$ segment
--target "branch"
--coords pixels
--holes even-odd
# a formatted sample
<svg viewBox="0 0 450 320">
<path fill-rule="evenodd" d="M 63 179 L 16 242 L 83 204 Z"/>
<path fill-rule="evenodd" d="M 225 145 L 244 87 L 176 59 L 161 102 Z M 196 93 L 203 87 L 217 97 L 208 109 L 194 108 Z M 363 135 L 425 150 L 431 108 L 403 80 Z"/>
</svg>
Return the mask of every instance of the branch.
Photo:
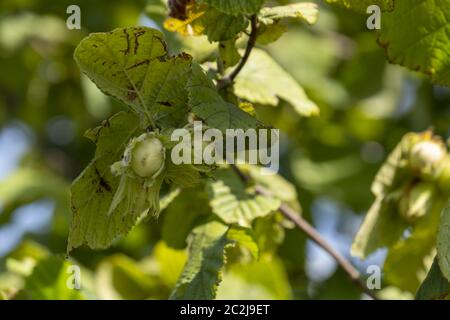
<svg viewBox="0 0 450 320">
<path fill-rule="evenodd" d="M 236 67 L 228 76 L 224 78 L 219 80 L 216 87 L 220 90 L 225 88 L 232 84 L 234 80 L 240 72 L 246 63 L 256 43 L 258 32 L 258 20 L 256 15 L 250 16 L 251 28 L 251 33 L 250 33 L 245 52 L 239 63 Z"/>
<path fill-rule="evenodd" d="M 284 216 L 284 217 L 293 222 L 296 226 L 298 228 L 306 234 L 309 239 L 313 241 L 334 258 L 338 264 L 348 275 L 351 281 L 359 287 L 362 291 L 375 300 L 379 299 L 371 290 L 370 291 L 361 279 L 359 271 L 343 256 L 338 252 L 317 232 L 315 228 L 304 219 L 294 210 L 286 204 L 282 204 L 278 209 Z M 227 87 L 232 84 L 235 79 L 246 63 L 255 45 L 258 31 L 258 21 L 256 15 L 254 15 L 250 18 L 251 22 L 251 31 L 245 52 L 237 67 L 226 77 L 218 81 L 217 86 L 219 90 Z M 237 165 L 232 164 L 231 167 L 244 183 L 249 183 L 251 179 L 236 166 Z M 255 188 L 257 194 L 267 196 L 271 196 L 270 192 L 261 186 L 256 185 Z"/>
<path fill-rule="evenodd" d="M 293 222 L 296 226 L 298 228 L 306 234 L 309 239 L 313 241 L 334 258 L 338 264 L 348 275 L 351 281 L 359 287 L 362 291 L 375 300 L 379 299 L 371 290 L 370 291 L 361 279 L 359 271 L 343 256 L 338 252 L 317 232 L 315 228 L 304 219 L 294 210 L 286 204 L 282 204 L 279 208 L 284 217 Z M 242 172 L 236 165 L 231 165 L 233 169 L 236 173 L 245 183 L 249 183 L 249 177 Z M 265 196 L 271 196 L 271 192 L 260 186 L 255 186 L 256 193 Z"/>
</svg>

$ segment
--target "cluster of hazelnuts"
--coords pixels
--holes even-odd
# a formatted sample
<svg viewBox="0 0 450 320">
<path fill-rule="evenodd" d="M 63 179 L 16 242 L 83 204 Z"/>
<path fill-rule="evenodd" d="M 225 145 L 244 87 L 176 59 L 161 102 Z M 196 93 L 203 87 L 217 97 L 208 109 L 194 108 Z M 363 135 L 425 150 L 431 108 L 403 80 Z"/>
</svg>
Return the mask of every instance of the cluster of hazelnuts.
<svg viewBox="0 0 450 320">
<path fill-rule="evenodd" d="M 409 167 L 416 177 L 416 181 L 411 187 L 404 190 L 399 202 L 399 211 L 403 218 L 409 222 L 413 222 L 425 214 L 434 204 L 437 198 L 443 199 L 450 197 L 450 156 L 444 143 L 439 139 L 429 139 L 418 142 L 412 146 L 409 156 Z"/>
</svg>

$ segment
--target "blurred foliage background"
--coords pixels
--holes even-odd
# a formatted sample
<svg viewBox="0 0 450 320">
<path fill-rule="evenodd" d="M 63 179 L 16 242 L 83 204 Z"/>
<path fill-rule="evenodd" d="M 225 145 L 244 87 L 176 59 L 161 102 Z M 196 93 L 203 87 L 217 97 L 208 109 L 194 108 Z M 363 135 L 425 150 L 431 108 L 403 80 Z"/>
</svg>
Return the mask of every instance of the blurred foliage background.
<svg viewBox="0 0 450 320">
<path fill-rule="evenodd" d="M 186 191 L 164 210 L 159 218 L 139 225 L 125 239 L 120 239 L 108 250 L 96 251 L 80 248 L 65 257 L 68 229 L 71 218 L 69 192 L 70 183 L 88 163 L 94 154 L 94 146 L 82 133 L 123 108 L 119 103 L 105 96 L 85 77 L 81 75 L 72 57 L 74 49 L 81 39 L 91 32 L 107 31 L 119 27 L 143 25 L 161 28 L 167 13 L 163 0 L 122 0 L 76 1 L 81 9 L 82 30 L 66 29 L 67 9 L 74 1 L 30 0 L 1 0 L 0 7 L 0 296 L 9 297 L 63 299 L 91 298 L 108 299 L 167 299 L 186 260 L 186 235 L 208 209 L 208 203 L 197 193 Z M 379 167 L 404 134 L 410 131 L 422 131 L 431 127 L 445 139 L 450 135 L 450 89 L 431 85 L 426 78 L 386 62 L 384 50 L 376 44 L 377 34 L 365 28 L 367 17 L 316 1 L 320 6 L 319 22 L 308 29 L 299 22 L 286 23 L 289 32 L 266 49 L 305 89 L 309 97 L 320 106 L 320 117 L 302 119 L 285 101 L 277 107 L 256 107 L 258 118 L 283 131 L 281 150 L 281 174 L 295 185 L 306 217 L 312 221 L 322 235 L 364 272 L 369 264 L 383 265 L 386 253 L 379 251 L 363 263 L 349 256 L 350 244 L 363 216 L 373 201 L 370 185 Z M 262 218 L 257 227 L 264 251 L 260 261 L 236 264 L 231 253 L 217 298 L 250 299 L 358 299 L 362 296 L 328 255 L 307 240 L 299 231 L 289 227 L 285 230 L 269 230 Z M 166 31 L 170 49 L 175 53 L 184 50 L 201 62 L 213 60 L 217 53 L 204 37 L 186 38 Z M 383 279 L 385 297 L 410 298 L 416 289 Z M 73 262 L 81 266 L 82 291 L 66 289 L 66 270 Z"/>
</svg>

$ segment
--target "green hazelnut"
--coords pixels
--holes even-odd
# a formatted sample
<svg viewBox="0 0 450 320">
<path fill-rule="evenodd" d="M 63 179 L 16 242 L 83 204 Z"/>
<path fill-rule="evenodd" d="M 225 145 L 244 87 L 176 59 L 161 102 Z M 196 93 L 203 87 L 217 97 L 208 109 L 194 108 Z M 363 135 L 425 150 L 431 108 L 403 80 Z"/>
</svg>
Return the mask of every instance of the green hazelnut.
<svg viewBox="0 0 450 320">
<path fill-rule="evenodd" d="M 410 164 L 413 169 L 421 171 L 425 169 L 433 166 L 442 160 L 446 154 L 445 146 L 441 143 L 434 141 L 430 140 L 428 141 L 423 141 L 416 144 L 413 147 L 410 154 Z"/>
<path fill-rule="evenodd" d="M 132 169 L 137 175 L 143 178 L 148 178 L 153 176 L 159 172 L 164 165 L 165 157 L 165 149 L 161 141 L 153 134 L 143 134 L 131 143 L 130 157 L 129 161 Z"/>
</svg>

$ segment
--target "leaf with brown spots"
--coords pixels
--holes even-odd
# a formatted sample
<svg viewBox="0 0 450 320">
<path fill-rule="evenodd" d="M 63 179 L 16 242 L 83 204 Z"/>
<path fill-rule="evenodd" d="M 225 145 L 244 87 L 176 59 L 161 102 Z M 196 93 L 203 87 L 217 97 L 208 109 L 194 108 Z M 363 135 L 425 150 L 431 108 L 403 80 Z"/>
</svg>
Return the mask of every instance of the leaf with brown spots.
<svg viewBox="0 0 450 320">
<path fill-rule="evenodd" d="M 87 167 L 73 183 L 71 187 L 71 197 L 73 216 L 68 242 L 68 251 L 85 244 L 94 249 L 106 248 L 118 237 L 127 234 L 136 223 L 137 219 L 148 209 L 147 202 L 147 191 L 136 181 L 133 187 L 133 192 L 129 194 L 131 198 L 121 203 L 112 214 L 108 215 L 109 208 L 120 179 L 112 175 L 110 165 L 114 162 L 120 160 L 126 145 L 131 137 L 137 135 L 141 132 L 139 118 L 131 112 L 121 112 L 104 122 L 100 126 L 87 132 L 86 136 L 96 143 L 97 147 L 95 157 Z"/>
<path fill-rule="evenodd" d="M 141 114 L 155 119 L 162 126 L 176 126 L 183 122 L 187 114 L 187 94 L 185 87 L 192 59 L 188 54 L 182 54 L 173 57 L 168 55 L 165 41 L 161 32 L 150 28 L 142 27 L 130 27 L 112 30 L 114 31 L 106 33 L 95 33 L 82 40 L 75 52 L 74 56 L 81 70 L 105 93 L 121 101 L 135 111 Z M 171 108 L 161 105 L 159 101 L 164 101 L 170 104 Z"/>
</svg>

